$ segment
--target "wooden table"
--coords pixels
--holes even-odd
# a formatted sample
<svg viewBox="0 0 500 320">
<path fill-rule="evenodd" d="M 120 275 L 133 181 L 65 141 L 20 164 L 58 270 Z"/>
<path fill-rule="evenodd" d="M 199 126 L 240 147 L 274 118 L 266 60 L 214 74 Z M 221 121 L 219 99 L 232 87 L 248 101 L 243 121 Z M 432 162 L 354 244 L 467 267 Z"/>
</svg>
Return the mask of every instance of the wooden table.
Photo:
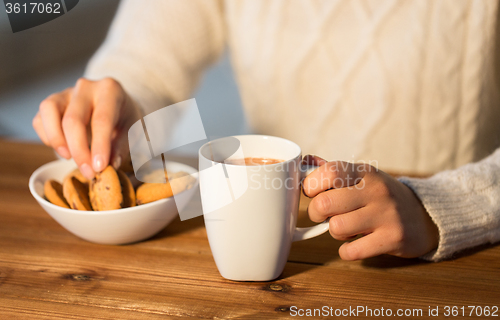
<svg viewBox="0 0 500 320">
<path fill-rule="evenodd" d="M 212 319 L 266 319 L 283 318 L 312 309 L 328 310 L 331 315 L 349 312 L 349 317 L 356 318 L 350 310 L 370 308 L 373 314 L 387 314 L 389 308 L 394 317 L 399 312 L 413 313 L 412 318 L 428 318 L 429 308 L 438 309 L 440 317 L 444 317 L 446 306 L 458 308 L 460 319 L 463 305 L 466 319 L 472 309 L 467 306 L 480 306 L 484 313 L 485 307 L 500 307 L 500 246 L 489 246 L 464 253 L 454 260 L 438 263 L 429 263 L 416 259 L 403 259 L 385 256 L 354 262 L 341 261 L 337 252 L 340 243 L 326 234 L 317 238 L 293 244 L 288 262 L 282 275 L 278 280 L 270 282 L 235 282 L 224 279 L 219 275 L 212 257 L 201 217 L 182 222 L 177 220 L 151 239 L 135 244 L 118 246 L 98 245 L 81 240 L 64 229 L 39 206 L 28 191 L 29 175 L 39 166 L 54 159 L 54 154 L 49 148 L 39 145 L 0 141 L 0 319 L 175 319 L 179 318 Z M 301 225 L 307 225 L 305 201 L 301 206 Z M 196 159 L 184 158 L 184 162 L 196 166 Z M 412 309 L 421 309 L 423 317 L 417 317 Z M 369 311 L 357 313 L 357 318 L 365 318 Z M 470 318 L 496 318 L 475 316 L 476 308 Z"/>
</svg>

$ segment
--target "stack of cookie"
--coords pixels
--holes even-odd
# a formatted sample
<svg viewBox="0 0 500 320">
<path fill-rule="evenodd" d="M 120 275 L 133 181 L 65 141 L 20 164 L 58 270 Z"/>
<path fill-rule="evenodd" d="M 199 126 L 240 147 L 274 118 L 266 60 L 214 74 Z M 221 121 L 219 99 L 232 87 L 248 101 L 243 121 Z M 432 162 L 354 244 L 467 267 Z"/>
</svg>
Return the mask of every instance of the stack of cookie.
<svg viewBox="0 0 500 320">
<path fill-rule="evenodd" d="M 89 211 L 93 210 L 97 211 L 112 210 L 130 207 L 151 202 L 172 196 L 193 186 L 195 179 L 184 172 L 178 172 L 168 176 L 161 173 L 165 178 L 182 178 L 174 180 L 175 184 L 172 186 L 170 182 L 164 183 L 145 183 L 141 185 L 135 190 L 128 176 L 122 170 L 115 170 L 112 166 L 108 166 L 105 170 L 97 174 L 93 180 L 89 181 L 76 169 L 67 175 L 64 179 L 62 184 L 54 180 L 49 180 L 45 182 L 44 189 L 45 198 L 52 203 L 59 206 L 72 209 Z"/>
</svg>

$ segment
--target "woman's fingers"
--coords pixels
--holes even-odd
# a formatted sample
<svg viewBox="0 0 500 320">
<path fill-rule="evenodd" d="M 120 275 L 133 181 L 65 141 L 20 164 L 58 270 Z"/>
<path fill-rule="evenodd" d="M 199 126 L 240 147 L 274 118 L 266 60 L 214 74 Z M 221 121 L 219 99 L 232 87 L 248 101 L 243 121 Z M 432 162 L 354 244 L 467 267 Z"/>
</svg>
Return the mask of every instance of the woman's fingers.
<svg viewBox="0 0 500 320">
<path fill-rule="evenodd" d="M 125 157 L 124 152 L 128 151 L 128 142 L 126 129 L 140 117 L 140 110 L 131 100 L 118 82 L 110 78 L 97 81 L 92 81 L 82 78 L 77 81 L 75 86 L 57 94 L 51 95 L 41 103 L 39 113 L 33 118 L 33 126 L 42 141 L 53 148 L 62 156 L 66 158 L 73 157 L 83 174 L 89 179 L 93 178 L 96 172 L 102 171 L 111 161 L 118 163 L 120 158 Z M 112 149 L 112 143 L 118 144 Z"/>
<path fill-rule="evenodd" d="M 32 125 L 35 131 L 41 140 L 45 145 L 50 146 L 50 143 L 47 138 L 45 134 L 45 131 L 43 125 L 42 119 L 39 110 L 33 119 L 32 124 Z"/>
<path fill-rule="evenodd" d="M 378 230 L 374 232 L 353 241 L 344 243 L 339 249 L 339 253 L 340 257 L 344 260 L 357 260 L 364 259 L 376 256 L 383 254 L 390 253 L 398 249 L 396 247 L 397 242 L 391 241 L 387 238 L 391 238 L 386 233 L 381 230 Z"/>
<path fill-rule="evenodd" d="M 362 193 L 362 190 L 359 190 L 355 188 L 349 188 L 333 189 L 320 193 L 313 198 L 308 207 L 308 213 L 311 220 L 315 222 L 320 222 L 325 220 L 331 216 L 342 214 L 356 210 L 366 205 L 366 200 Z"/>
<path fill-rule="evenodd" d="M 121 166 L 123 170 L 129 171 L 133 171 L 129 146 L 128 135 L 128 129 L 138 120 L 143 116 L 139 107 L 122 89 L 124 101 L 120 113 L 120 118 L 114 132 L 111 153 L 110 164 L 117 168 Z"/>
<path fill-rule="evenodd" d="M 368 234 L 374 231 L 379 224 L 377 219 L 377 215 L 371 208 L 365 207 L 361 208 L 350 212 L 349 213 L 336 215 L 330 218 L 329 225 L 330 234 L 337 240 L 346 240 L 361 234 Z"/>
<path fill-rule="evenodd" d="M 116 136 L 112 143 L 112 147 L 111 154 L 110 163 L 113 167 L 118 168 L 123 165 L 130 163 L 130 155 L 128 137 L 128 131 L 122 128 L 116 131 Z"/>
<path fill-rule="evenodd" d="M 358 184 L 362 179 L 367 171 L 375 168 L 368 165 L 351 163 L 340 161 L 333 161 L 324 164 L 309 175 L 304 180 L 303 186 L 305 194 L 310 197 L 313 197 L 324 191 L 332 188 L 337 189 L 352 186 Z"/>
<path fill-rule="evenodd" d="M 109 162 L 111 151 L 111 142 L 115 137 L 116 132 L 115 128 L 117 124 L 121 109 L 124 102 L 124 95 L 120 85 L 115 80 L 109 79 L 104 79 L 97 84 L 93 103 L 94 107 L 91 121 L 92 139 L 91 146 L 92 164 L 94 171 L 99 172 L 105 168 Z"/>
<path fill-rule="evenodd" d="M 89 124 L 92 111 L 91 88 L 92 90 L 90 81 L 83 79 L 79 79 L 71 96 L 71 100 L 63 117 L 62 122 L 63 131 L 67 141 L 70 152 L 83 175 L 88 179 L 92 179 L 95 174 L 91 166 L 91 158 L 87 136 L 87 124 Z"/>
<path fill-rule="evenodd" d="M 61 119 L 69 100 L 71 89 L 69 89 L 57 94 L 53 94 L 41 102 L 39 112 L 43 127 L 43 131 L 49 145 L 61 156 L 67 159 L 71 157 L 62 127 Z"/>
<path fill-rule="evenodd" d="M 304 164 L 308 165 L 319 166 L 326 164 L 328 161 L 318 156 L 314 155 L 307 155 L 305 156 L 304 156 L 303 160 L 302 160 Z"/>
</svg>

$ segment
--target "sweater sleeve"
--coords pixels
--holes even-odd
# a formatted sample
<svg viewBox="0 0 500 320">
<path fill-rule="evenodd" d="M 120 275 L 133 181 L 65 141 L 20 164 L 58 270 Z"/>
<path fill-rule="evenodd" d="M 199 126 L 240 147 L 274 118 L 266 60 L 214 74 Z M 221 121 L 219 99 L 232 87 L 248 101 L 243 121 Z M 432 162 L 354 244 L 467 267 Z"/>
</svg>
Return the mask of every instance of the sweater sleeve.
<svg viewBox="0 0 500 320">
<path fill-rule="evenodd" d="M 500 147 L 493 154 L 479 162 L 465 165 L 455 170 L 441 172 L 427 179 L 418 179 L 403 177 L 398 179 L 412 189 L 420 199 L 438 228 L 439 232 L 439 244 L 436 250 L 421 257 L 426 260 L 437 261 L 452 257 L 454 253 L 464 249 L 488 243 L 494 243 L 500 241 Z"/>
<path fill-rule="evenodd" d="M 168 0 L 154 1 L 124 0 L 120 5 L 105 41 L 91 59 L 85 71 L 85 77 L 96 80 L 106 77 L 112 77 L 119 81 L 126 91 L 141 107 L 146 114 L 173 103 L 188 99 L 200 77 L 203 69 L 219 57 L 224 48 L 224 24 L 222 16 L 222 5 L 219 1 L 205 0 L 192 0 L 188 1 Z"/>
</svg>

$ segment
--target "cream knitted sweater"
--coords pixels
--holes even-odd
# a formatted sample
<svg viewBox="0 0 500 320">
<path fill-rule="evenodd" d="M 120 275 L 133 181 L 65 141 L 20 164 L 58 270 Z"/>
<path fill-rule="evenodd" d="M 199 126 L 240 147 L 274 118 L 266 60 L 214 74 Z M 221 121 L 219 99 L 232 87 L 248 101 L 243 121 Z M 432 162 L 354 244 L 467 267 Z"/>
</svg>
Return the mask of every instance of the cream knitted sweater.
<svg viewBox="0 0 500 320">
<path fill-rule="evenodd" d="M 500 59 L 498 23 L 499 5 L 497 0 L 296 0 L 225 0 L 171 0 L 153 1 L 125 0 L 121 5 L 105 42 L 89 63 L 85 76 L 95 79 L 110 76 L 116 78 L 141 105 L 147 113 L 190 96 L 204 68 L 219 57 L 225 46 L 229 47 L 243 102 L 249 122 L 255 132 L 285 137 L 299 143 L 305 153 L 317 154 L 329 159 L 376 161 L 381 169 L 404 173 L 431 174 L 446 170 L 429 179 L 401 178 L 420 198 L 440 230 L 440 242 L 437 251 L 425 256 L 431 260 L 441 260 L 464 248 L 500 240 L 500 150 L 478 163 L 471 164 L 491 154 L 500 144 Z"/>
</svg>

